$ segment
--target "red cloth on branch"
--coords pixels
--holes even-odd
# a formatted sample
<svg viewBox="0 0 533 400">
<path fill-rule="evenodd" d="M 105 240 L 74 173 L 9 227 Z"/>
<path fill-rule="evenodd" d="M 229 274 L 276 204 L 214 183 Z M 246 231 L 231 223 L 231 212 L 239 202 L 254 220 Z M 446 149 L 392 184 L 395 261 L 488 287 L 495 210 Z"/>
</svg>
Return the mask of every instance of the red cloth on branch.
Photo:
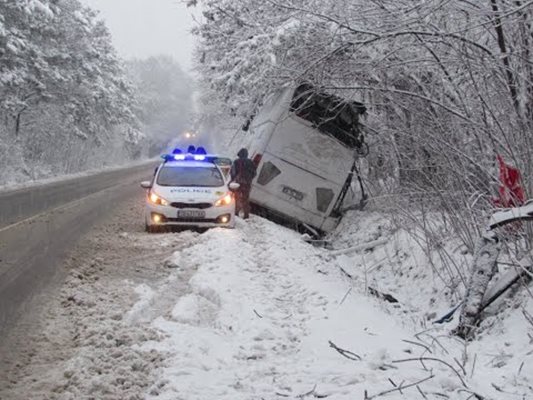
<svg viewBox="0 0 533 400">
<path fill-rule="evenodd" d="M 499 198 L 495 200 L 496 205 L 505 208 L 521 206 L 525 201 L 525 193 L 521 183 L 521 174 L 518 169 L 505 163 L 501 155 L 497 155 L 497 159 L 499 164 L 500 173 L 499 174 L 500 183 L 499 190 Z"/>
</svg>

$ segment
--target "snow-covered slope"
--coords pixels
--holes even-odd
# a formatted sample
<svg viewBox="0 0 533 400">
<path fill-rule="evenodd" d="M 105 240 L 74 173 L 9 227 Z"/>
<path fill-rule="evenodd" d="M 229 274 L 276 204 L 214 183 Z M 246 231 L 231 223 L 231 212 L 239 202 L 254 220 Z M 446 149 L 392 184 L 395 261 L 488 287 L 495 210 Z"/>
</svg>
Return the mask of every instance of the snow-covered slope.
<svg viewBox="0 0 533 400">
<path fill-rule="evenodd" d="M 176 274 L 190 275 L 191 269 L 196 271 L 189 283 L 189 294 L 180 298 L 172 311 L 157 318 L 152 326 L 165 333 L 165 340 L 143 344 L 144 351 L 156 350 L 166 353 L 168 357 L 158 383 L 151 390 L 152 399 L 244 399 L 305 398 L 357 399 L 370 398 L 387 391 L 387 398 L 422 398 L 419 389 L 428 398 L 468 399 L 475 393 L 489 399 L 523 398 L 533 395 L 529 380 L 533 374 L 528 333 L 533 330 L 517 308 L 486 320 L 478 340 L 469 345 L 448 334 L 455 323 L 435 325 L 431 322 L 455 302 L 453 291 L 446 287 L 443 266 L 437 262 L 433 271 L 423 252 L 405 231 L 395 231 L 384 215 L 354 212 L 345 222 L 333 243 L 338 249 L 386 238 L 380 246 L 347 255 L 332 256 L 330 251 L 313 247 L 303 241 L 299 235 L 260 218 L 240 223 L 234 231 L 212 230 L 203 235 L 190 247 L 175 253 L 169 262 L 176 267 Z M 467 268 L 468 258 L 460 249 L 450 255 L 459 268 Z M 395 296 L 399 303 L 390 303 L 371 295 L 367 287 Z M 525 305 L 531 306 L 531 299 L 522 299 Z M 418 388 L 406 386 L 419 382 Z"/>
<path fill-rule="evenodd" d="M 190 282 L 190 294 L 180 299 L 169 316 L 159 318 L 154 325 L 169 335 L 163 342 L 148 344 L 144 348 L 170 351 L 172 356 L 162 379 L 168 382 L 164 390 L 156 391 L 158 399 L 244 399 L 303 395 L 314 390 L 316 394 L 348 399 L 379 382 L 380 369 L 392 359 L 405 357 L 404 348 L 410 347 L 401 341 L 411 336 L 400 325 L 372 306 L 372 301 L 353 291 L 349 282 L 340 280 L 336 266 L 327 261 L 327 254 L 308 245 L 295 233 L 254 217 L 249 223 L 242 223 L 233 231 L 211 231 L 203 235 L 200 241 L 193 246 L 175 254 L 172 262 L 180 269 L 199 268 Z M 362 359 L 352 360 L 342 357 L 330 343 L 358 354 Z M 408 377 L 415 380 L 427 375 L 417 368 L 409 371 Z"/>
<path fill-rule="evenodd" d="M 461 363 L 466 373 L 464 377 L 469 386 L 479 388 L 479 393 L 492 399 L 519 398 L 533 398 L 533 389 L 530 378 L 533 374 L 533 297 L 528 289 L 520 285 L 499 299 L 486 310 L 475 339 L 468 344 L 449 334 L 457 324 L 458 312 L 454 314 L 455 319 L 442 325 L 434 323 L 462 301 L 470 271 L 472 257 L 457 239 L 444 236 L 430 248 L 424 245 L 422 233 L 411 227 L 398 228 L 387 214 L 354 212 L 345 219 L 333 237 L 336 248 L 344 248 L 371 241 L 385 243 L 368 250 L 336 257 L 337 264 L 351 275 L 360 293 L 368 292 L 368 287 L 372 287 L 397 299 L 397 305 L 382 301 L 379 307 L 385 310 L 397 320 L 402 321 L 405 328 L 420 332 L 416 337 L 437 346 L 437 354 L 460 371 L 457 361 Z M 489 290 L 509 269 L 509 265 L 501 264 L 498 272 L 489 286 Z"/>
</svg>

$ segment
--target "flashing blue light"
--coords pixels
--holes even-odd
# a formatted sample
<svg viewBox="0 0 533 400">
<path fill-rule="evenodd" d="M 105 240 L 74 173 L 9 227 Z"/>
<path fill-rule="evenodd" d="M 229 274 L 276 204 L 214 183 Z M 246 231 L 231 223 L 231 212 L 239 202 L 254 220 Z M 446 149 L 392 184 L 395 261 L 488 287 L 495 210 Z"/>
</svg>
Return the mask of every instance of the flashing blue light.
<svg viewBox="0 0 533 400">
<path fill-rule="evenodd" d="M 192 145 L 190 145 L 185 153 L 181 148 L 174 148 L 172 152 L 172 154 L 190 154 L 194 155 L 195 154 L 200 155 L 204 155 L 204 156 L 208 154 L 206 150 L 203 146 L 200 146 L 196 148 Z"/>
<path fill-rule="evenodd" d="M 196 152 L 194 153 L 201 155 L 207 155 L 207 153 L 204 147 L 200 146 L 196 148 Z"/>
<path fill-rule="evenodd" d="M 212 162 L 217 157 L 207 154 L 205 148 L 201 147 L 195 148 L 193 153 L 190 152 L 184 153 L 181 149 L 177 148 L 173 149 L 172 154 L 165 154 L 161 156 L 166 162 L 173 161 L 183 161 L 187 160 L 202 161 Z M 190 145 L 188 150 L 192 150 L 191 146 Z"/>
</svg>

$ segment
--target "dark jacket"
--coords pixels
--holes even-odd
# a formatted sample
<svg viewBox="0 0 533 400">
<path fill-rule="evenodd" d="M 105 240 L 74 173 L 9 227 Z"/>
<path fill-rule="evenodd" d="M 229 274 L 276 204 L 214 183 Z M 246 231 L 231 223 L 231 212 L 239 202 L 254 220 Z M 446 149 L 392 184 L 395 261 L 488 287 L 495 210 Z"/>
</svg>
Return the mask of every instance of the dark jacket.
<svg viewBox="0 0 533 400">
<path fill-rule="evenodd" d="M 248 157 L 248 151 L 245 149 L 241 149 L 238 153 L 238 158 L 233 162 L 230 173 L 232 181 L 236 182 L 242 185 L 251 185 L 252 181 L 256 175 L 256 167 L 252 161 Z"/>
</svg>

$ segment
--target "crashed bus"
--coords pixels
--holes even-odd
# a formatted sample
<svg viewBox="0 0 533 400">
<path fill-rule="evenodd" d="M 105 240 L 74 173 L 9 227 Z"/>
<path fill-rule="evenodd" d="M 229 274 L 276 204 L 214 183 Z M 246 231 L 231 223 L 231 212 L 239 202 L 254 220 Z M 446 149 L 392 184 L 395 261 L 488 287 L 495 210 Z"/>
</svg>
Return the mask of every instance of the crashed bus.
<svg viewBox="0 0 533 400">
<path fill-rule="evenodd" d="M 356 154 L 364 148 L 364 139 L 359 122 L 359 117 L 367 111 L 362 103 L 346 100 L 339 97 L 321 92 L 308 84 L 284 89 L 270 96 L 250 123 L 240 142 L 247 148 L 257 168 L 257 175 L 252 184 L 250 198 L 254 211 L 289 222 L 293 222 L 311 232 L 319 234 L 332 231 L 338 224 L 342 216 L 343 202 L 352 180 Z"/>
</svg>

